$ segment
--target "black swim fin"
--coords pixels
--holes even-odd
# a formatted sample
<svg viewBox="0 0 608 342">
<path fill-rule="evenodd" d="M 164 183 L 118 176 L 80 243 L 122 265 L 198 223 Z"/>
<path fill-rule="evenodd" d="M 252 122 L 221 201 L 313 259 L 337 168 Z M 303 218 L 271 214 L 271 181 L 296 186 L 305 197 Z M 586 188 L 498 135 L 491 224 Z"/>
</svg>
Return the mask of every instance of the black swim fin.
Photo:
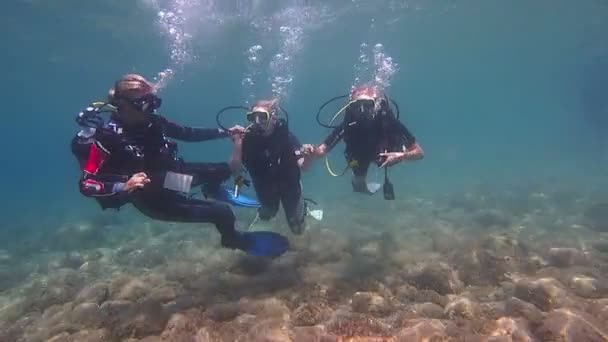
<svg viewBox="0 0 608 342">
<path fill-rule="evenodd" d="M 257 231 L 253 232 L 237 232 L 236 243 L 230 244 L 250 255 L 275 258 L 284 254 L 290 247 L 288 239 L 284 236 L 278 233 L 266 231 Z"/>
<path fill-rule="evenodd" d="M 389 181 L 388 176 L 388 170 L 389 169 L 385 168 L 385 180 L 383 186 L 383 191 L 384 199 L 387 200 L 394 200 L 395 198 L 394 189 L 393 184 Z"/>
</svg>

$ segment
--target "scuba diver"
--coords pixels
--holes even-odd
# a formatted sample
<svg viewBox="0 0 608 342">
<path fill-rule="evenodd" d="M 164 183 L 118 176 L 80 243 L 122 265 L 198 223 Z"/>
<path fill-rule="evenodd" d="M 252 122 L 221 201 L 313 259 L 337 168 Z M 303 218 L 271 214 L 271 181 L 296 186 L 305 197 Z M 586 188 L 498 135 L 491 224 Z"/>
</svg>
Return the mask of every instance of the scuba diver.
<svg viewBox="0 0 608 342">
<path fill-rule="evenodd" d="M 322 105 L 317 115 L 317 121 L 321 126 L 334 129 L 321 145 L 315 147 L 312 153 L 317 157 L 326 156 L 343 138 L 346 146 L 345 155 L 348 165 L 342 174 L 337 174 L 330 168 L 328 158 L 326 164 L 328 171 L 334 176 L 342 176 L 350 167 L 353 172 L 352 186 L 355 192 L 373 194 L 380 188 L 379 184 L 367 183 L 366 178 L 368 169 L 371 162 L 375 162 L 378 166 L 385 169 L 385 179 L 383 187 L 384 198 L 388 200 L 394 200 L 394 189 L 388 178 L 388 167 L 406 160 L 418 160 L 423 158 L 424 152 L 410 131 L 399 120 L 399 110 L 397 104 L 391 100 L 376 86 L 363 86 L 354 89 L 350 95 L 349 102 L 336 113 L 328 125 L 320 121 L 319 117 L 325 106 L 334 101 L 349 96 L 347 95 L 339 96 L 329 100 Z M 345 118 L 339 125 L 332 125 L 336 118 L 343 113 Z M 395 105 L 396 115 L 390 105 L 391 101 Z"/>
<path fill-rule="evenodd" d="M 315 149 L 312 145 L 302 145 L 293 133 L 288 130 L 288 119 L 279 118 L 279 109 L 287 115 L 276 99 L 257 102 L 249 111 L 247 107 L 233 106 L 224 108 L 218 114 L 218 126 L 223 127 L 219 121 L 219 115 L 227 109 L 240 109 L 248 111 L 246 115 L 249 125 L 244 133 L 239 132 L 233 135 L 234 151 L 230 162 L 233 170 L 246 170 L 250 175 L 260 206 L 256 220 L 268 221 L 276 215 L 281 203 L 288 223 L 292 232 L 297 235 L 302 234 L 306 228 L 305 217 L 309 213 L 317 220 L 321 220 L 322 210 L 308 211 L 307 202 L 315 202 L 303 198 L 301 180 L 301 170 L 306 170 L 312 162 L 310 153 Z"/>
<path fill-rule="evenodd" d="M 235 230 L 235 216 L 229 205 L 220 201 L 200 199 L 189 196 L 192 187 L 206 183 L 217 189 L 221 183 L 230 178 L 232 171 L 228 163 L 187 163 L 177 156 L 177 145 L 171 138 L 191 142 L 203 141 L 228 137 L 243 131 L 242 127 L 236 126 L 227 130 L 184 127 L 171 122 L 155 112 L 161 105 L 161 99 L 157 96 L 155 86 L 139 75 L 130 74 L 117 81 L 109 93 L 108 103 L 96 103 L 79 114 L 76 122 L 88 128 L 79 133 L 72 141 L 72 150 L 82 166 L 82 176 L 80 180 L 80 190 L 83 195 L 95 198 L 103 208 L 119 208 L 128 203 L 132 204 L 141 212 L 150 218 L 164 221 L 197 223 L 210 222 L 214 224 L 221 235 L 221 243 L 223 247 L 242 250 L 252 255 L 276 257 L 287 251 L 289 244 L 284 236 L 271 232 L 243 232 Z M 110 119 L 106 122 L 99 115 L 103 112 L 110 112 Z"/>
</svg>

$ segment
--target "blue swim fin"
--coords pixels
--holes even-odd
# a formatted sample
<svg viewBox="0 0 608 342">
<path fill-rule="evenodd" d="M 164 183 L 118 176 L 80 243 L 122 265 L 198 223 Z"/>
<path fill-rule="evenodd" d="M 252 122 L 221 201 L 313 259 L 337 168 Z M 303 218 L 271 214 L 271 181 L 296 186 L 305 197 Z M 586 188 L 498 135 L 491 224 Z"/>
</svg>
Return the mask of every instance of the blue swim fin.
<svg viewBox="0 0 608 342">
<path fill-rule="evenodd" d="M 278 257 L 285 253 L 289 248 L 289 242 L 286 237 L 278 233 L 266 231 L 258 231 L 254 232 L 240 232 L 242 238 L 244 243 L 244 251 L 253 256 L 274 257 Z"/>
<path fill-rule="evenodd" d="M 223 185 L 220 185 L 218 191 L 213 194 L 209 193 L 208 195 L 213 198 L 217 200 L 225 202 L 238 206 L 250 208 L 258 208 L 262 205 L 254 198 L 249 197 L 243 194 L 244 193 L 239 193 L 238 197 L 234 197 L 234 190 L 230 189 Z"/>
</svg>

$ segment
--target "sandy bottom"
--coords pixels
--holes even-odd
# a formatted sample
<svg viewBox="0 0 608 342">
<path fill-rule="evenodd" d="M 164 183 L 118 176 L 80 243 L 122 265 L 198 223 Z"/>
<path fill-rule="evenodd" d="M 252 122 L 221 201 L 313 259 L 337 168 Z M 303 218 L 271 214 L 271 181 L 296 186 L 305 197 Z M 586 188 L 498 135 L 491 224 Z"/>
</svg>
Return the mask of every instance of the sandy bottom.
<svg viewBox="0 0 608 342">
<path fill-rule="evenodd" d="M 289 235 L 294 248 L 277 260 L 248 257 L 239 252 L 219 248 L 219 237 L 209 225 L 164 224 L 121 213 L 97 217 L 10 238 L 0 253 L 0 341 L 430 341 L 608 341 L 608 201 L 599 196 L 567 189 L 544 191 L 524 187 L 520 190 L 477 188 L 468 193 L 448 194 L 431 198 L 415 197 L 389 202 L 352 196 L 341 202 L 327 204 L 323 222 L 310 222 L 308 232 L 295 238 L 286 230 L 282 216 L 270 224 L 272 229 Z M 252 217 L 251 211 L 238 216 Z"/>
</svg>

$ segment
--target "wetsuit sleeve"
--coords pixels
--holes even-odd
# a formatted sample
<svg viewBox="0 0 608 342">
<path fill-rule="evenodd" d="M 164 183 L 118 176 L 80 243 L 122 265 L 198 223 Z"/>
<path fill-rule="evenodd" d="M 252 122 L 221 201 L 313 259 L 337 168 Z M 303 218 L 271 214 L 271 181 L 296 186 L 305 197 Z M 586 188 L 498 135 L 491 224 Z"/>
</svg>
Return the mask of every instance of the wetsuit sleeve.
<svg viewBox="0 0 608 342">
<path fill-rule="evenodd" d="M 405 148 L 409 149 L 416 143 L 416 139 L 414 136 L 404 124 L 397 120 L 397 123 L 400 134 L 402 134 L 404 138 Z"/>
<path fill-rule="evenodd" d="M 182 126 L 175 123 L 171 122 L 164 118 L 160 118 L 159 121 L 163 128 L 165 133 L 168 137 L 183 141 L 192 142 L 197 142 L 218 139 L 230 136 L 229 132 L 221 129 L 197 128 Z"/>
<path fill-rule="evenodd" d="M 91 145 L 89 157 L 83 170 L 83 174 L 79 183 L 81 193 L 88 197 L 112 196 L 124 189 L 128 176 L 109 174 L 101 174 L 99 172 L 104 163 L 110 158 L 110 152 L 101 143 L 97 142 Z"/>
<path fill-rule="evenodd" d="M 324 139 L 323 144 L 324 144 L 329 148 L 327 149 L 331 149 L 336 146 L 343 137 L 344 136 L 345 128 L 345 123 L 343 122 L 338 126 Z"/>
</svg>

